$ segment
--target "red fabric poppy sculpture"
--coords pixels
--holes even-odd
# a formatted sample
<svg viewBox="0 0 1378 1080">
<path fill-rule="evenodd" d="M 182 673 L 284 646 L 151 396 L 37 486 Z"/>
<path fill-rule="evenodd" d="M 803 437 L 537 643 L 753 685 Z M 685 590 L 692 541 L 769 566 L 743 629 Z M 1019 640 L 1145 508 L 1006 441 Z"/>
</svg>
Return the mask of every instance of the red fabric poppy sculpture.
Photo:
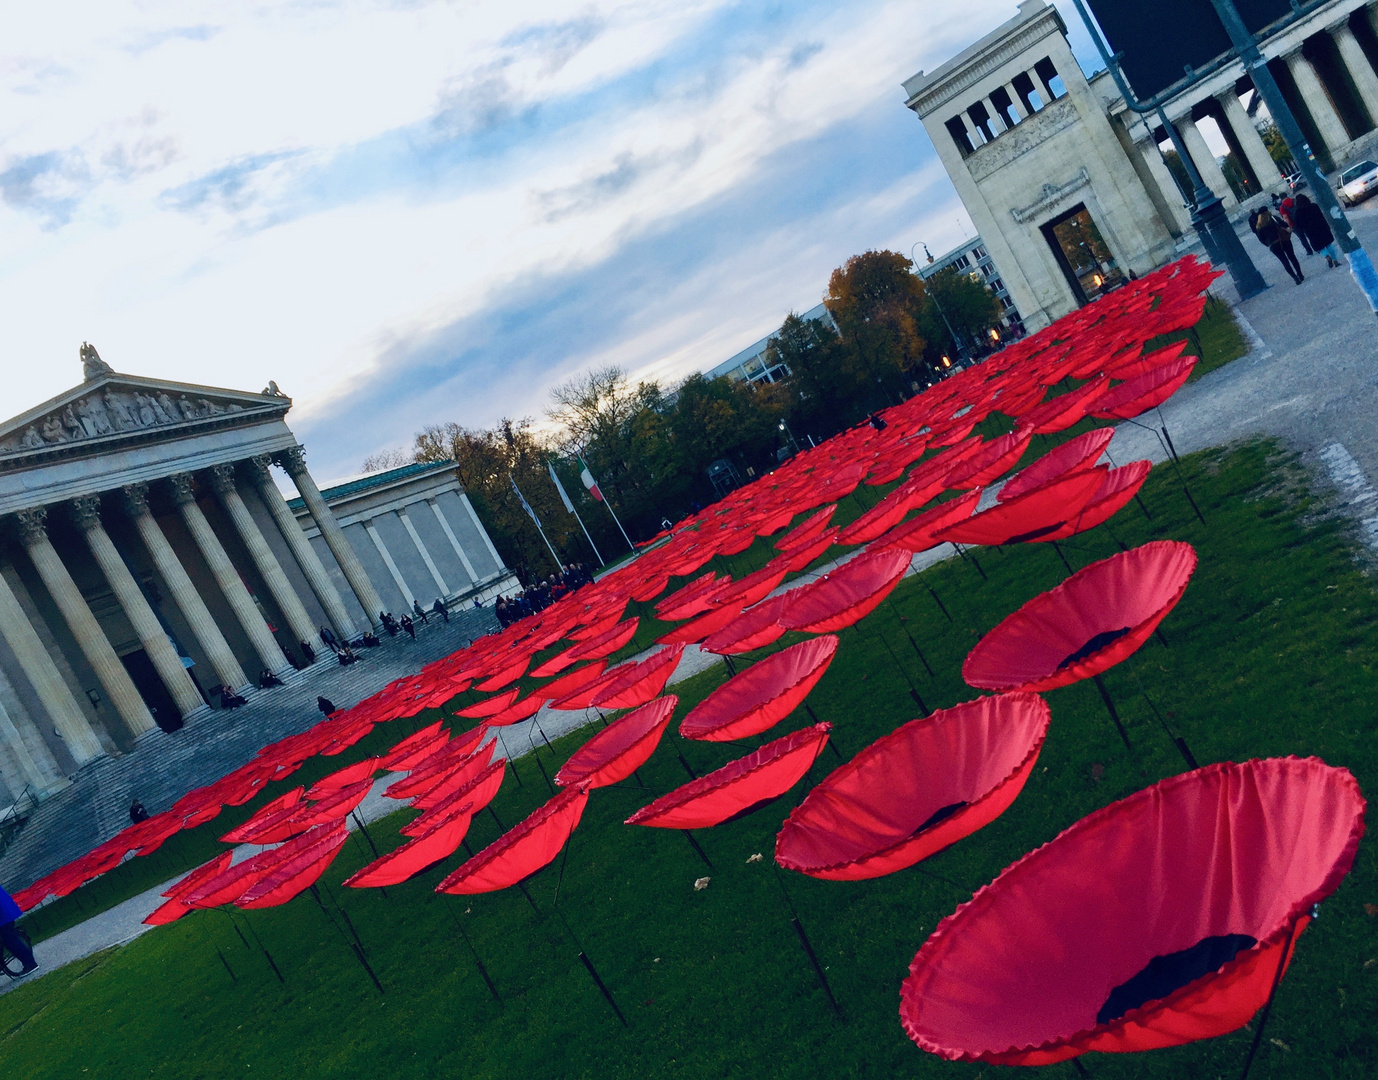
<svg viewBox="0 0 1378 1080">
<path fill-rule="evenodd" d="M 1093 813 L 1018 861 L 941 922 L 916 955 L 901 989 L 900 1019 L 919 1047 L 948 1059 L 1015 1065 L 1047 1065 L 1091 1051 L 1126 1053 L 1182 1044 L 1240 1029 L 1265 1004 L 1316 904 L 1331 894 L 1352 866 L 1363 831 L 1364 800 L 1352 774 L 1315 759 L 1289 758 L 1215 764 L 1167 779 Z"/>
<path fill-rule="evenodd" d="M 766 744 L 755 751 L 660 797 L 628 818 L 625 823 L 667 828 L 690 829 L 712 827 L 734 818 L 748 814 L 781 796 L 803 777 L 826 745 L 831 725 L 825 722 L 791 734 Z"/>
<path fill-rule="evenodd" d="M 1158 540 L 1086 566 L 1051 591 L 1036 596 L 998 624 L 969 653 L 963 665 L 963 677 L 970 686 L 991 690 L 1048 690 L 1099 674 L 1137 651 L 1181 598 L 1198 561 L 1194 549 L 1184 542 Z"/>
<path fill-rule="evenodd" d="M 852 625 L 875 609 L 896 586 L 909 568 L 913 556 L 901 547 L 865 552 L 816 581 L 793 591 L 779 621 L 785 628 L 810 633 L 830 632 Z"/>
<path fill-rule="evenodd" d="M 822 677 L 836 654 L 839 639 L 834 635 L 825 635 L 786 648 L 734 676 L 712 692 L 684 717 L 679 729 L 682 736 L 707 741 L 728 741 L 758 734 L 770 728 L 790 714 L 804 699 Z"/>
<path fill-rule="evenodd" d="M 860 752 L 817 785 L 783 823 L 776 842 L 776 861 L 785 868 L 828 880 L 858 880 L 877 877 L 911 866 L 981 828 L 1003 813 L 1018 795 L 1033 768 L 1047 732 L 1050 715 L 1046 703 L 1035 694 L 1019 693 L 977 699 L 906 723 Z"/>
<path fill-rule="evenodd" d="M 562 786 L 581 783 L 593 788 L 614 784 L 630 775 L 650 758 L 660 740 L 678 702 L 676 695 L 665 695 L 623 716 L 589 739 L 561 768 L 554 777 L 555 783 Z"/>
<path fill-rule="evenodd" d="M 468 860 L 438 884 L 435 892 L 455 894 L 470 894 L 494 891 L 512 886 L 549 864 L 557 855 L 580 820 L 588 798 L 589 787 L 579 784 L 559 792 L 525 819 Z"/>
</svg>

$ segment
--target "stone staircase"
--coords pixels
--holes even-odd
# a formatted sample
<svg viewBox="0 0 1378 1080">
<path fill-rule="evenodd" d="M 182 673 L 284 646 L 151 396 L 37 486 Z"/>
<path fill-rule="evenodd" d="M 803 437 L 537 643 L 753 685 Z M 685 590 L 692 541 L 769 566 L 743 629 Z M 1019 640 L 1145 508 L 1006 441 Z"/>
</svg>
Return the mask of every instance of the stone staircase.
<svg viewBox="0 0 1378 1080">
<path fill-rule="evenodd" d="M 241 709 L 216 711 L 174 733 L 148 732 L 124 757 L 99 759 L 72 776 L 73 784 L 35 806 L 0 856 L 0 883 L 12 893 L 90 850 L 128 825 L 128 807 L 137 797 L 151 814 L 166 809 L 185 793 L 214 780 L 251 760 L 263 745 L 310 727 L 321 719 L 315 700 L 321 694 L 343 709 L 382 689 L 385 685 L 465 646 L 470 640 L 499 629 L 492 608 L 454 610 L 447 625 L 433 616 L 429 625 L 418 624 L 416 642 L 403 633 L 391 638 L 384 636 L 380 648 L 359 650 L 361 663 L 342 668 L 329 657 L 289 679 L 284 686 L 257 692 Z"/>
</svg>

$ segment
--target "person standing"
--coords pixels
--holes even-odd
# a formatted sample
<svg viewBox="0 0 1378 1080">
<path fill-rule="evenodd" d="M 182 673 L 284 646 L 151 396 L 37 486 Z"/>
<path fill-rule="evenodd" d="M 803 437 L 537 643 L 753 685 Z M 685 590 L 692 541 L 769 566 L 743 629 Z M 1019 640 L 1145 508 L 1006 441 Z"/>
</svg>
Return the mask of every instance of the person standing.
<svg viewBox="0 0 1378 1080">
<path fill-rule="evenodd" d="M 408 615 L 404 613 L 400 620 L 401 629 L 405 631 L 414 641 L 416 637 L 414 621 Z"/>
<path fill-rule="evenodd" d="M 1309 241 L 1305 233 L 1298 229 L 1296 221 L 1296 209 L 1297 202 L 1288 194 L 1278 205 L 1279 215 L 1282 220 L 1301 242 L 1306 254 L 1311 255 L 1315 254 L 1314 246 Z"/>
<path fill-rule="evenodd" d="M 14 924 L 24 914 L 4 887 L 0 887 L 0 941 L 8 951 L 21 961 L 22 968 L 21 975 L 26 975 L 34 970 L 38 966 L 31 947 Z"/>
<path fill-rule="evenodd" d="M 1297 233 L 1314 251 L 1325 255 L 1328 267 L 1333 268 L 1341 265 L 1333 232 L 1322 210 L 1304 194 L 1299 194 L 1296 198 L 1293 214 Z"/>
<path fill-rule="evenodd" d="M 1304 278 L 1291 241 L 1291 232 L 1283 221 L 1273 215 L 1268 207 L 1259 209 L 1250 222 L 1251 228 L 1260 241 L 1273 252 L 1296 283 L 1300 284 Z"/>
</svg>

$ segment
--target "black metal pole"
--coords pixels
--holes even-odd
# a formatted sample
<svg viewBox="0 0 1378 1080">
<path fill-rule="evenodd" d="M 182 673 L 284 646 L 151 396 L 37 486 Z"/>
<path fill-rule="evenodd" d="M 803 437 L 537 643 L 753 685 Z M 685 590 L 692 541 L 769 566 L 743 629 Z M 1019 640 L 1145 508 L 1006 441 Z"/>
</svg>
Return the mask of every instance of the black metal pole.
<svg viewBox="0 0 1378 1080">
<path fill-rule="evenodd" d="M 1132 744 L 1114 704 L 1099 674 L 1092 677 L 1095 684 L 1114 724 L 1127 749 L 1132 752 Z"/>
</svg>

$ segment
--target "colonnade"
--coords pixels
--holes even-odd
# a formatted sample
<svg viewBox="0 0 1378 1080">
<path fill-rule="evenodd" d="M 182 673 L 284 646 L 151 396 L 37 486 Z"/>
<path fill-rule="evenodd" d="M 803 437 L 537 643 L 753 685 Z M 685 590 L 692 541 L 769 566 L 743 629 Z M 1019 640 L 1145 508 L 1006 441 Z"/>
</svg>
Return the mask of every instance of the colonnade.
<svg viewBox="0 0 1378 1080">
<path fill-rule="evenodd" d="M 288 471 L 371 626 L 384 604 L 307 469 L 302 447 L 216 466 L 195 475 L 186 472 L 14 513 L 9 531 L 25 551 L 72 640 L 128 735 L 138 740 L 156 728 L 152 713 L 48 533 L 60 515 L 73 525 L 184 723 L 211 709 L 133 572 L 106 529 L 115 514 L 127 520 L 220 684 L 241 694 L 254 687 L 206 601 L 185 562 L 150 509 L 150 493 L 156 493 L 174 508 L 215 588 L 262 667 L 281 677 L 294 668 L 197 499 L 208 495 L 215 498 L 284 620 L 291 638 L 319 649 L 318 628 L 241 494 L 240 482 L 252 484 L 335 633 L 346 641 L 361 632 L 335 585 L 273 480 L 268 467 L 274 462 Z M 78 767 L 104 754 L 101 740 L 48 649 L 6 576 L 0 573 L 0 633 L 57 735 Z M 56 761 L 29 717 L 12 715 L 0 695 L 0 768 L 8 787 L 27 786 L 41 793 L 63 782 Z M 448 594 L 438 569 L 436 583 Z"/>
</svg>

